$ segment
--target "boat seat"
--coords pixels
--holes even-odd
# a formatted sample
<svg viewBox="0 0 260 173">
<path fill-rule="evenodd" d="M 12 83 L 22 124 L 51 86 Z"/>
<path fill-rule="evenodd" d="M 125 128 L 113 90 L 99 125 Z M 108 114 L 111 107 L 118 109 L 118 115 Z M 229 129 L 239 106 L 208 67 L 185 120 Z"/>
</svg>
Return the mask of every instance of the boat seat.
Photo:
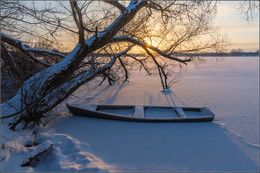
<svg viewBox="0 0 260 173">
<path fill-rule="evenodd" d="M 135 108 L 134 112 L 133 117 L 142 118 L 144 118 L 144 107 L 142 106 L 135 106 Z"/>
<path fill-rule="evenodd" d="M 176 112 L 180 118 L 184 118 L 187 117 L 187 116 L 181 107 L 177 107 L 175 108 Z"/>
</svg>

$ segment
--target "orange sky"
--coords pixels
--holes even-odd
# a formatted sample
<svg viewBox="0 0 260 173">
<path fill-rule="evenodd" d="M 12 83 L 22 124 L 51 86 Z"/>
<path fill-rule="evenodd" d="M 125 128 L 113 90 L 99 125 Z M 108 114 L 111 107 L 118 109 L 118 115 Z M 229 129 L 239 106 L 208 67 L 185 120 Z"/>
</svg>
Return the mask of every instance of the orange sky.
<svg viewBox="0 0 260 173">
<path fill-rule="evenodd" d="M 228 37 L 228 38 L 231 42 L 231 45 L 226 49 L 229 51 L 233 49 L 241 49 L 245 51 L 255 51 L 260 48 L 259 47 L 259 13 L 258 11 L 254 13 L 254 20 L 247 21 L 241 12 L 237 7 L 238 7 L 239 3 L 238 1 L 220 1 L 218 4 L 218 12 L 216 18 L 214 19 L 214 23 L 215 25 L 220 27 L 220 32 Z M 71 43 L 71 40 L 75 40 L 74 38 L 67 34 L 60 37 L 62 38 L 65 47 L 69 49 L 73 49 L 76 43 Z"/>
</svg>

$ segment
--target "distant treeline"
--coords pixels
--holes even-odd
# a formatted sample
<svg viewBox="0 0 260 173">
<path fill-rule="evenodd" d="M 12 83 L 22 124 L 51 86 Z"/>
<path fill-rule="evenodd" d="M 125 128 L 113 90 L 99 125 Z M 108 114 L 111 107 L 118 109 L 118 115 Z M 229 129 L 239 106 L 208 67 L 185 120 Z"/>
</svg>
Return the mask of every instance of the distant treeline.
<svg viewBox="0 0 260 173">
<path fill-rule="evenodd" d="M 259 52 L 235 52 L 237 53 L 232 52 L 232 53 L 230 52 L 228 53 L 199 53 L 181 54 L 182 53 L 178 54 L 174 54 L 177 56 L 259 56 Z"/>
<path fill-rule="evenodd" d="M 259 52 L 228 52 L 224 53 L 176 53 L 172 55 L 174 56 L 259 56 Z M 148 55 L 142 54 L 128 54 L 131 56 L 140 57 L 146 56 Z M 107 54 L 103 54 L 99 53 L 98 56 L 102 57 L 106 57 L 109 55 Z M 92 56 L 96 56 L 98 54 L 93 53 L 92 52 Z M 113 56 L 112 53 L 111 56 Z M 87 55 L 90 56 L 91 56 L 91 55 Z"/>
</svg>

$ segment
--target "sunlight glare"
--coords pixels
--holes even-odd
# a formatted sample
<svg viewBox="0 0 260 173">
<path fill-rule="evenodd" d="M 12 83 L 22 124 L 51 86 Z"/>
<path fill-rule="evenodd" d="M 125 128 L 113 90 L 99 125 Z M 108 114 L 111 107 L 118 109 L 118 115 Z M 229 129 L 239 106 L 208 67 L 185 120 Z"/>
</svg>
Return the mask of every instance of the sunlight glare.
<svg viewBox="0 0 260 173">
<path fill-rule="evenodd" d="M 144 40 L 147 44 L 151 46 L 158 47 L 159 45 L 159 43 L 157 42 L 158 41 L 152 38 L 147 38 L 147 36 Z"/>
</svg>

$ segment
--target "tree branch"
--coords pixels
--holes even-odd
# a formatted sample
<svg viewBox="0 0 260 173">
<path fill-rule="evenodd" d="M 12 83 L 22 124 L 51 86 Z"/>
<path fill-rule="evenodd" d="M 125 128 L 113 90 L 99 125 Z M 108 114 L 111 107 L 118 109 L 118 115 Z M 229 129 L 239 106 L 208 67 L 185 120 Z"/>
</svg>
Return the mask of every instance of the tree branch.
<svg viewBox="0 0 260 173">
<path fill-rule="evenodd" d="M 46 50 L 33 48 L 26 44 L 24 42 L 17 39 L 13 38 L 10 36 L 1 32 L 0 31 L 2 41 L 7 43 L 21 50 L 22 51 L 32 52 L 37 53 L 44 53 L 57 56 L 64 58 L 65 58 L 65 54 L 64 56 L 63 54 L 50 51 Z M 39 59 L 38 61 L 40 61 Z"/>
<path fill-rule="evenodd" d="M 75 22 L 79 30 L 79 43 L 83 45 L 85 40 L 84 35 L 83 21 L 81 12 L 79 8 L 76 0 L 70 0 L 70 3 L 73 16 Z"/>
<path fill-rule="evenodd" d="M 2 53 L 6 55 L 2 56 L 1 56 L 2 60 L 7 63 L 18 76 L 23 83 L 25 80 L 25 79 L 22 73 L 18 67 L 17 66 L 14 60 L 14 58 L 10 52 L 8 50 L 5 44 L 3 43 L 5 42 L 1 42 L 1 53 L 2 55 Z"/>
<path fill-rule="evenodd" d="M 157 67 L 161 81 L 163 88 L 164 89 L 168 88 L 167 81 L 167 76 L 164 72 L 163 68 L 155 58 L 149 50 L 145 47 L 144 46 L 144 50 L 148 53 L 147 54 L 152 57 L 153 60 Z M 163 78 L 162 73 L 164 76 L 165 81 L 164 79 L 163 81 Z"/>
<path fill-rule="evenodd" d="M 124 6 L 116 0 L 104 0 L 104 2 L 108 3 L 116 7 L 123 13 L 126 9 L 126 7 Z"/>
<path fill-rule="evenodd" d="M 124 82 L 126 82 L 128 79 L 128 71 L 122 59 L 119 57 L 120 64 L 121 64 L 124 70 L 125 74 L 125 78 Z"/>
<path fill-rule="evenodd" d="M 36 108 L 38 111 L 43 112 L 58 105 L 60 102 L 66 98 L 71 94 L 79 87 L 83 84 L 89 81 L 95 77 L 95 76 L 104 72 L 112 67 L 117 59 L 119 57 L 125 54 L 130 50 L 131 50 L 134 45 L 131 45 L 125 50 L 119 53 L 115 54 L 111 60 L 105 65 L 101 67 L 95 68 L 92 67 L 85 72 L 75 77 L 54 90 L 44 98 L 42 98 L 42 101 L 47 103 L 44 104 L 42 104 L 47 106 L 41 107 L 41 106 Z M 53 100 L 50 104 L 48 101 L 48 100 Z"/>
<path fill-rule="evenodd" d="M 52 149 L 53 145 L 53 143 L 51 141 L 47 140 L 47 141 L 33 148 L 34 150 L 30 153 L 31 155 L 30 157 L 25 159 L 23 163 L 22 162 L 21 167 L 30 166 L 32 165 L 30 164 L 40 156 L 46 152 Z"/>
<path fill-rule="evenodd" d="M 116 42 L 130 42 L 134 44 L 136 44 L 142 47 L 143 48 L 148 48 L 156 52 L 162 56 L 166 58 L 180 62 L 186 64 L 186 62 L 190 62 L 192 60 L 190 59 L 183 60 L 172 56 L 167 54 L 159 49 L 153 46 L 148 44 L 148 43 L 143 42 L 134 38 L 126 36 L 116 36 L 118 37 L 113 37 L 110 41 L 111 43 Z"/>
<path fill-rule="evenodd" d="M 131 55 L 126 53 L 125 55 L 132 58 L 133 59 L 139 62 L 141 66 L 140 65 L 140 70 L 143 66 L 144 70 L 149 74 L 147 75 L 151 75 L 151 73 L 148 68 L 147 68 L 143 62 L 145 59 L 140 60 L 135 57 Z"/>
</svg>

